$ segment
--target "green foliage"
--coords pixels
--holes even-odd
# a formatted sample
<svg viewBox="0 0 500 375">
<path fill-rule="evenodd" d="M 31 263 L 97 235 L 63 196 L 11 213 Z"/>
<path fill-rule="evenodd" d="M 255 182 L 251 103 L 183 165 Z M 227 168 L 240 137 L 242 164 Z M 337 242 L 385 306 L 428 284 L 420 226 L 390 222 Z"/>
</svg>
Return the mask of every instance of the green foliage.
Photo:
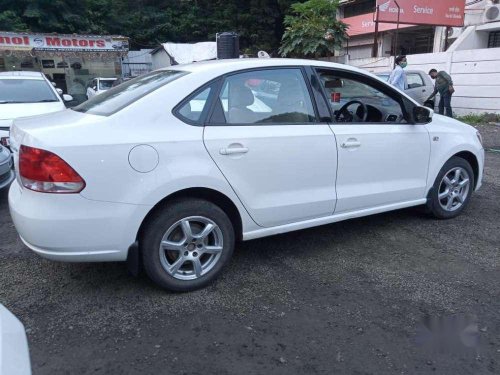
<svg viewBox="0 0 500 375">
<path fill-rule="evenodd" d="M 457 118 L 458 120 L 471 125 L 476 125 L 494 123 L 500 123 L 500 114 L 490 113 L 474 114 L 473 113 L 466 115 L 458 117 Z"/>
<path fill-rule="evenodd" d="M 78 0 L 0 0 L 0 31 L 19 31 L 94 34 L 117 34 L 130 37 L 133 48 L 155 47 L 162 42 L 184 42 L 215 41 L 215 33 L 225 31 L 237 31 L 240 35 L 240 46 L 245 52 L 254 53 L 261 49 L 276 53 L 283 33 L 283 20 L 294 0 Z"/>
<path fill-rule="evenodd" d="M 287 15 L 284 20 L 285 30 L 279 52 L 283 57 L 324 57 L 333 55 L 336 49 L 340 49 L 343 41 L 347 39 L 347 25 L 337 19 L 338 0 L 310 0 L 303 3 L 298 3 L 292 4 L 292 15 Z"/>
</svg>

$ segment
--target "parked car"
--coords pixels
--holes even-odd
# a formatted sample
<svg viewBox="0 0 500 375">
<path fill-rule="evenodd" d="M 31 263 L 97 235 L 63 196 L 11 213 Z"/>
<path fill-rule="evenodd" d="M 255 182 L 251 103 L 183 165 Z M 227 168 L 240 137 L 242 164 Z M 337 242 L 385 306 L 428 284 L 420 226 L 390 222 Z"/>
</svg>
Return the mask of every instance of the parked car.
<svg viewBox="0 0 500 375">
<path fill-rule="evenodd" d="M 91 80 L 88 85 L 87 90 L 87 99 L 89 99 L 106 91 L 113 87 L 113 83 L 118 79 L 116 78 L 99 78 L 99 77 Z"/>
<path fill-rule="evenodd" d="M 8 137 L 10 128 L 12 121 L 16 118 L 61 111 L 66 108 L 64 102 L 73 100 L 72 95 L 64 95 L 60 96 L 53 85 L 43 74 L 38 72 L 17 71 L 15 72 L 0 72 L 0 138 Z M 2 143 L 6 144 L 5 138 Z"/>
<path fill-rule="evenodd" d="M 405 93 L 417 101 L 419 104 L 424 105 L 428 97 L 433 93 L 434 89 L 434 83 L 427 73 L 419 70 L 406 70 L 407 77 L 408 87 L 405 91 Z M 375 73 L 377 76 L 387 82 L 389 79 L 391 72 L 381 72 L 379 73 Z M 436 101 L 432 99 L 428 105 L 428 106 L 434 109 Z"/>
<path fill-rule="evenodd" d="M 36 253 L 48 259 L 73 262 L 127 261 L 134 271 L 141 262 L 148 276 L 162 287 L 177 291 L 187 291 L 205 286 L 215 278 L 229 261 L 236 240 L 248 240 L 413 206 L 425 205 L 436 218 L 446 219 L 456 217 L 468 206 L 473 192 L 480 188 L 483 174 L 484 152 L 479 133 L 472 127 L 453 119 L 437 115 L 373 75 L 348 66 L 317 61 L 284 59 L 239 59 L 181 65 L 153 72 L 124 83 L 72 109 L 46 116 L 15 121 L 11 140 L 18 177 L 9 189 L 10 214 L 23 242 Z M 253 107 L 256 95 L 251 88 L 256 81 L 269 81 L 266 105 Z"/>
<path fill-rule="evenodd" d="M 15 175 L 12 169 L 12 157 L 11 153 L 7 148 L 0 145 L 0 190 L 8 186 L 12 182 L 15 177 Z"/>
<path fill-rule="evenodd" d="M 22 323 L 10 312 L 2 305 L 0 303 L 0 374 L 5 375 L 31 375 L 31 370 L 28 343 L 24 327 Z"/>
</svg>

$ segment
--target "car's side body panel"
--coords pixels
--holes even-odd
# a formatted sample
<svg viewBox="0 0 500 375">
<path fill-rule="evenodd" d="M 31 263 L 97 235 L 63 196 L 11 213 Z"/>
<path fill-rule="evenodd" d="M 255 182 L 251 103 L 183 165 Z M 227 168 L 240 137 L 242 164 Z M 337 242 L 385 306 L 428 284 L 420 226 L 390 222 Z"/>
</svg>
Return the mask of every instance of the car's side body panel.
<svg viewBox="0 0 500 375">
<path fill-rule="evenodd" d="M 405 124 L 341 124 L 330 126 L 336 135 L 339 154 L 339 167 L 336 186 L 338 201 L 335 213 L 342 213 L 425 198 L 430 150 L 429 134 L 425 126 Z M 351 142 L 357 142 L 360 146 L 352 147 L 346 146 Z"/>
</svg>

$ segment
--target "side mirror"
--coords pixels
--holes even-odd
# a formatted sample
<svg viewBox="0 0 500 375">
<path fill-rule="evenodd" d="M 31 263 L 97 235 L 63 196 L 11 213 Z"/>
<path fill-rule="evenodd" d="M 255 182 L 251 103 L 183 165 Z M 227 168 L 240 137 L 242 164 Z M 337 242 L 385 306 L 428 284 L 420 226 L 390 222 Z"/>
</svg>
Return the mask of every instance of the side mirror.
<svg viewBox="0 0 500 375">
<path fill-rule="evenodd" d="M 95 91 L 97 91 L 97 86 L 92 86 L 91 88 Z"/>
<path fill-rule="evenodd" d="M 431 123 L 434 112 L 432 109 L 422 106 L 416 106 L 413 111 L 413 116 L 415 125 L 416 124 L 426 124 Z"/>
<path fill-rule="evenodd" d="M 63 97 L 64 102 L 69 102 L 74 100 L 73 96 L 68 94 L 64 94 Z"/>
<path fill-rule="evenodd" d="M 56 90 L 59 95 L 63 95 L 63 90 L 59 88 L 56 88 Z"/>
</svg>

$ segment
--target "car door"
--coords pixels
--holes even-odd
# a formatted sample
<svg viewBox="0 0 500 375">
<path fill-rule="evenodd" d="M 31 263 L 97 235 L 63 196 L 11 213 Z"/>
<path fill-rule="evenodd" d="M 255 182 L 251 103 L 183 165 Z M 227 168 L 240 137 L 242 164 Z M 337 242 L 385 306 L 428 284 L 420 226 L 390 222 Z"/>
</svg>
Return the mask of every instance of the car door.
<svg viewBox="0 0 500 375">
<path fill-rule="evenodd" d="M 431 92 L 429 92 L 420 73 L 416 72 L 409 72 L 407 75 L 407 79 L 408 87 L 405 91 L 409 96 L 416 100 L 419 104 L 423 105 L 426 99 L 430 96 Z"/>
<path fill-rule="evenodd" d="M 308 87 L 301 68 L 273 68 L 247 71 L 226 76 L 221 84 L 220 92 L 215 101 L 210 123 L 205 126 L 204 139 L 207 150 L 255 222 L 264 227 L 274 226 L 332 215 L 336 202 L 335 184 L 337 164 L 337 154 L 335 138 L 327 122 L 321 123 L 317 119 Z"/>
<path fill-rule="evenodd" d="M 361 74 L 325 69 L 317 69 L 320 81 L 332 111 L 334 120 L 331 124 L 331 128 L 335 134 L 338 151 L 338 169 L 336 186 L 337 202 L 335 213 L 354 211 L 389 205 L 409 203 L 425 198 L 430 150 L 429 134 L 425 126 L 408 124 L 405 119 L 405 112 L 400 94 L 387 85 Z M 368 114 L 365 118 L 362 106 L 358 104 L 348 105 L 353 99 L 367 105 Z M 347 107 L 347 113 L 341 114 L 342 107 Z"/>
</svg>

